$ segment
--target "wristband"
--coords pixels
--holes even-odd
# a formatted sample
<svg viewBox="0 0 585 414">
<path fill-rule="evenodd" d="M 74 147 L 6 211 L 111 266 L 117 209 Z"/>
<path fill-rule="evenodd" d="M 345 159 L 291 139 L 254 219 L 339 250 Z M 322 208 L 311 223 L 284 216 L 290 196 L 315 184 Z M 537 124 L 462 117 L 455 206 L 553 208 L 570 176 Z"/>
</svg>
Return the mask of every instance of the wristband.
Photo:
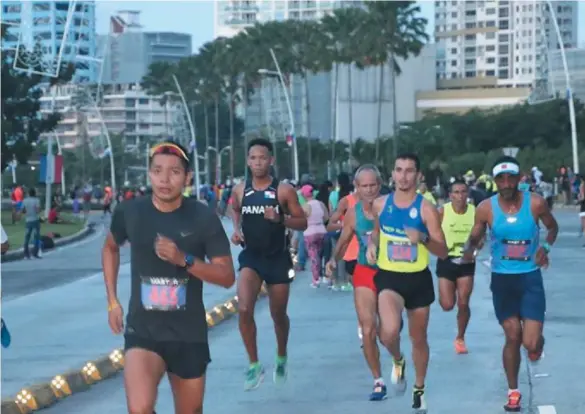
<svg viewBox="0 0 585 414">
<path fill-rule="evenodd" d="M 119 302 L 114 302 L 116 303 L 109 304 L 108 307 L 108 312 L 110 312 L 115 309 L 119 308 L 120 306 Z"/>
<path fill-rule="evenodd" d="M 547 254 L 549 253 L 551 249 L 551 245 L 549 243 L 545 242 L 543 243 L 541 244 L 543 245 L 541 245 Z"/>
</svg>

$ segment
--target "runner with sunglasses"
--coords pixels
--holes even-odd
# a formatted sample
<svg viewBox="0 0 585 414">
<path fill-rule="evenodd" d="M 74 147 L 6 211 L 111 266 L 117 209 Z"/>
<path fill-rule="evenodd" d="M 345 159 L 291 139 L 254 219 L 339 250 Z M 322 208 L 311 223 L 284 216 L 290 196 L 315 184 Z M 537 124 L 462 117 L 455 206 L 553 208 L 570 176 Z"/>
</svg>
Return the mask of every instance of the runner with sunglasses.
<svg viewBox="0 0 585 414">
<path fill-rule="evenodd" d="M 289 331 L 289 321 L 287 310 L 293 266 L 289 251 L 289 245 L 286 228 L 301 231 L 307 229 L 307 219 L 298 199 L 297 193 L 290 184 L 281 183 L 269 173 L 274 160 L 272 143 L 264 139 L 255 139 L 248 144 L 248 165 L 252 176 L 245 182 L 238 184 L 233 191 L 232 215 L 234 227 L 232 242 L 244 248 L 239 257 L 238 299 L 239 327 L 249 360 L 249 368 L 246 374 L 244 389 L 249 390 L 257 388 L 264 378 L 264 366 L 259 362 L 256 339 L 256 326 L 254 318 L 255 304 L 263 282 L 267 284 L 271 314 L 274 322 L 277 344 L 277 353 L 273 377 L 274 382 L 278 384 L 285 382 L 287 377 L 287 347 Z"/>
<path fill-rule="evenodd" d="M 184 148 L 173 142 L 163 142 L 150 149 L 149 175 L 152 185 L 152 197 L 140 197 L 120 203 L 114 211 L 110 231 L 103 246 L 102 258 L 108 305 L 108 319 L 111 330 L 116 334 L 124 333 L 126 353 L 124 375 L 128 413 L 154 413 L 160 380 L 166 372 L 174 395 L 176 413 L 202 412 L 206 369 L 210 360 L 206 316 L 203 300 L 203 282 L 230 288 L 235 281 L 229 241 L 219 219 L 214 212 L 194 199 L 187 199 L 182 196 L 183 188 L 190 182 L 192 174 L 189 170 L 189 158 Z M 131 244 L 131 293 L 125 329 L 123 322 L 123 311 L 117 295 L 117 286 L 120 257 L 119 247 L 127 241 Z"/>
</svg>

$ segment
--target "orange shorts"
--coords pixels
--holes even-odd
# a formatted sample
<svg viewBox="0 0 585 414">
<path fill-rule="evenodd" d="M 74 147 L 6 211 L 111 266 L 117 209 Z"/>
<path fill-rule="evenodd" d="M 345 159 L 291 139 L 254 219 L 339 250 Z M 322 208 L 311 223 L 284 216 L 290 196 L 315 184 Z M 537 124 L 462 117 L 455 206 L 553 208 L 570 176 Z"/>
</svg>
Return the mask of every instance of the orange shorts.
<svg viewBox="0 0 585 414">
<path fill-rule="evenodd" d="M 374 292 L 377 292 L 374 282 L 374 277 L 378 270 L 375 268 L 359 264 L 356 264 L 355 269 L 353 275 L 353 284 L 355 288 L 360 287 L 364 287 L 370 289 Z"/>
</svg>

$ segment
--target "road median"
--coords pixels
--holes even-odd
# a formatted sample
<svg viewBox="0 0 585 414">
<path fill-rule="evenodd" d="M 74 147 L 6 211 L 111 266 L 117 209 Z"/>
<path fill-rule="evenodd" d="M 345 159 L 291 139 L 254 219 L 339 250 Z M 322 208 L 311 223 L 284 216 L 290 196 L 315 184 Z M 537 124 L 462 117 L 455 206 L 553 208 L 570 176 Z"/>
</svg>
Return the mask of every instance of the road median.
<svg viewBox="0 0 585 414">
<path fill-rule="evenodd" d="M 2 400 L 1 409 L 1 414 L 28 414 L 49 407 L 70 396 L 90 389 L 92 385 L 113 377 L 124 369 L 124 349 L 114 349 L 110 353 L 99 358 L 88 362 L 79 369 L 65 372 L 54 376 L 51 380 L 21 389 L 14 397 Z M 219 324 L 229 319 L 237 313 L 238 307 L 238 297 L 234 297 L 207 310 L 206 314 L 207 324 L 210 329 Z M 264 297 L 267 293 L 264 285 L 259 297 Z"/>
</svg>

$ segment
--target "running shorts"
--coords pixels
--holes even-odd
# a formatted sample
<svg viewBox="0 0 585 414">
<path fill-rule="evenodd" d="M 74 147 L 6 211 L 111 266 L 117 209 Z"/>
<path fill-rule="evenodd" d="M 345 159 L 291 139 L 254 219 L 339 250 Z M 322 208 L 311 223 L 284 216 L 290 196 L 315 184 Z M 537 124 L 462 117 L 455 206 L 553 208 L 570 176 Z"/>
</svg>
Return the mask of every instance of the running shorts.
<svg viewBox="0 0 585 414">
<path fill-rule="evenodd" d="M 490 288 L 492 292 L 494 310 L 497 318 L 500 324 L 509 318 L 516 317 L 540 322 L 544 322 L 546 307 L 546 301 L 542 275 L 541 270 L 539 269 L 531 272 L 518 274 L 510 274 L 492 273 Z"/>
<path fill-rule="evenodd" d="M 239 269 L 248 268 L 256 272 L 261 279 L 269 285 L 280 284 L 287 284 L 292 282 L 294 279 L 289 277 L 289 272 L 294 267 L 288 250 L 275 255 L 267 256 L 261 254 L 245 248 L 239 255 Z"/>
<path fill-rule="evenodd" d="M 579 216 L 581 217 L 585 217 L 585 200 L 583 201 L 581 201 L 580 205 Z"/>
<path fill-rule="evenodd" d="M 199 378 L 205 375 L 207 366 L 211 361 L 209 347 L 208 343 L 173 341 L 157 341 L 139 336 L 134 334 L 125 334 L 125 351 L 135 348 L 146 350 L 157 354 L 165 363 L 167 367 L 167 372 L 171 373 L 183 379 L 192 379 Z"/>
<path fill-rule="evenodd" d="M 344 261 L 345 265 L 345 270 L 348 275 L 354 275 L 356 264 L 357 266 L 357 260 L 351 260 L 349 261 Z"/>
<path fill-rule="evenodd" d="M 363 287 L 370 289 L 374 292 L 377 292 L 376 287 L 374 283 L 374 277 L 377 272 L 377 269 L 357 263 L 354 270 L 353 277 L 353 282 L 354 288 Z"/>
<path fill-rule="evenodd" d="M 409 310 L 431 306 L 435 299 L 434 287 L 432 274 L 430 270 L 427 268 L 421 271 L 409 273 L 396 272 L 379 269 L 374 278 L 374 281 L 378 294 L 385 290 L 390 290 L 395 292 L 402 297 L 405 303 L 405 308 Z"/>
<path fill-rule="evenodd" d="M 460 278 L 465 277 L 474 276 L 476 266 L 475 262 L 469 263 L 464 263 L 458 264 L 451 261 L 455 257 L 450 257 L 446 259 L 437 259 L 436 273 L 437 277 L 444 278 L 453 282 Z"/>
</svg>

